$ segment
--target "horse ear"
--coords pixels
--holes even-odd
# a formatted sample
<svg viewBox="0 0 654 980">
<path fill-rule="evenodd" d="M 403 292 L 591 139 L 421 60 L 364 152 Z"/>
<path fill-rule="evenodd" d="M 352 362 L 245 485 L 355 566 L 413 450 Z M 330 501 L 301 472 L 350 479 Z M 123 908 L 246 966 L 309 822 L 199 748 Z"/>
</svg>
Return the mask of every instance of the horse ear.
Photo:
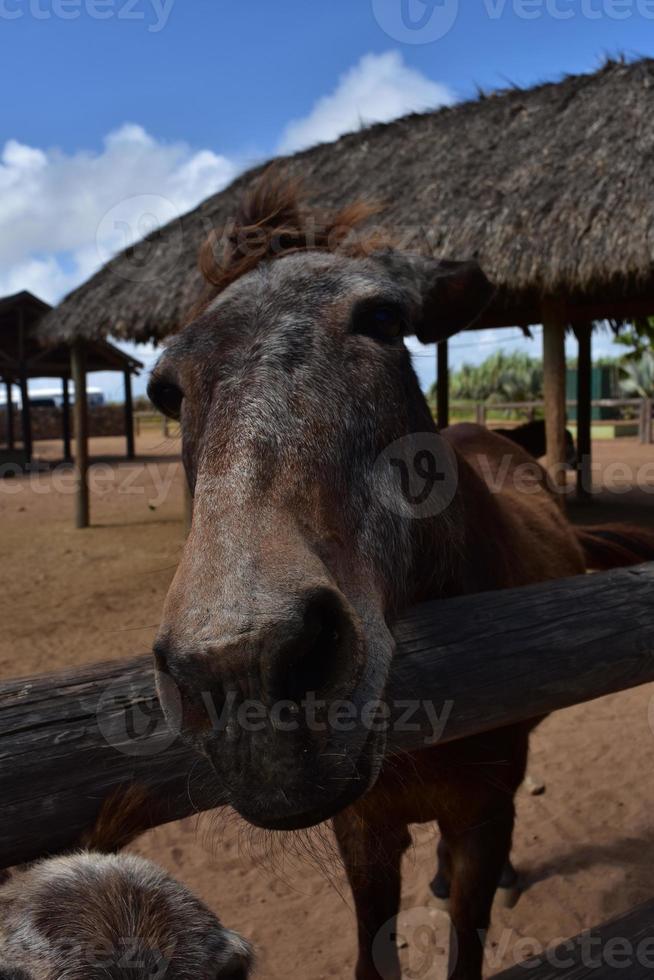
<svg viewBox="0 0 654 980">
<path fill-rule="evenodd" d="M 474 323 L 488 306 L 495 293 L 495 289 L 476 261 L 455 262 L 389 251 L 378 256 L 399 285 L 406 287 L 413 301 L 411 331 L 423 343 L 433 343 L 444 340 Z"/>
<path fill-rule="evenodd" d="M 423 296 L 422 316 L 416 326 L 415 334 L 422 343 L 432 343 L 443 340 L 475 323 L 487 307 L 496 291 L 476 261 L 460 262 L 441 261 L 435 264 L 432 274 L 427 274 Z"/>
</svg>

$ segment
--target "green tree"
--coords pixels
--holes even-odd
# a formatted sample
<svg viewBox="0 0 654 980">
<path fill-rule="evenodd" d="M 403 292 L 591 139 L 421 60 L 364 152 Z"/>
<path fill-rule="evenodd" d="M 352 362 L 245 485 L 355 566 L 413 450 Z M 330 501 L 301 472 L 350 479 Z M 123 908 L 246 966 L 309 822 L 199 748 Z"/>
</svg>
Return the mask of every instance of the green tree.
<svg viewBox="0 0 654 980">
<path fill-rule="evenodd" d="M 529 401 L 542 399 L 543 383 L 542 362 L 524 353 L 498 351 L 488 356 L 480 365 L 465 364 L 451 376 L 451 395 L 454 400 L 469 400 L 494 402 Z"/>
<path fill-rule="evenodd" d="M 612 323 L 616 342 L 629 349 L 622 359 L 623 365 L 628 361 L 639 362 L 643 356 L 651 353 L 654 348 L 654 317 L 636 319 L 632 322 L 620 321 Z"/>
<path fill-rule="evenodd" d="M 630 357 L 626 357 L 620 367 L 620 386 L 625 395 L 629 397 L 654 397 L 654 354 L 651 349 L 646 349 L 637 360 Z"/>
</svg>

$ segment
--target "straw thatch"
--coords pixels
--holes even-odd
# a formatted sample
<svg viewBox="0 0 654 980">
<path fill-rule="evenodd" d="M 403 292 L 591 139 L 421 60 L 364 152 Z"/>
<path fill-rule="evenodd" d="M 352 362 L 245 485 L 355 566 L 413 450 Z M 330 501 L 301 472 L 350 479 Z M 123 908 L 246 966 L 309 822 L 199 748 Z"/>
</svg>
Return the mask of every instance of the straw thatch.
<svg viewBox="0 0 654 980">
<path fill-rule="evenodd" d="M 335 206 L 360 198 L 386 202 L 383 222 L 395 233 L 406 231 L 407 244 L 451 258 L 477 257 L 500 290 L 488 323 L 539 323 L 543 296 L 566 297 L 572 308 L 597 316 L 628 312 L 633 300 L 654 307 L 654 59 L 632 63 L 610 62 L 593 75 L 574 76 L 527 90 L 513 89 L 427 114 L 414 114 L 385 125 L 376 125 L 290 157 L 284 164 L 289 174 L 301 176 L 317 204 Z M 201 286 L 196 253 L 208 232 L 228 223 L 244 187 L 262 171 L 257 167 L 183 217 L 150 236 L 139 248 L 121 254 L 64 300 L 44 321 L 43 329 L 61 336 L 110 334 L 137 339 L 160 338 L 175 330 L 197 297 Z"/>
</svg>

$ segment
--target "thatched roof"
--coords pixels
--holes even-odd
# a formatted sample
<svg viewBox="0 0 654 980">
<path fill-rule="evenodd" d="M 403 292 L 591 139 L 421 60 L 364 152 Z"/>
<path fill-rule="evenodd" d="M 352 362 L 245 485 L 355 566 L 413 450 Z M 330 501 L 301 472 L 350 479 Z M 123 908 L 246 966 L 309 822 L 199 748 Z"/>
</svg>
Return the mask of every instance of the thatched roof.
<svg viewBox="0 0 654 980">
<path fill-rule="evenodd" d="M 0 298 L 0 380 L 4 383 L 17 383 L 23 374 L 30 378 L 52 377 L 57 378 L 71 377 L 71 361 L 70 346 L 64 341 L 60 342 L 50 336 L 48 344 L 40 334 L 40 321 L 52 307 L 27 290 Z M 84 342 L 87 371 L 127 371 L 138 374 L 143 367 L 141 362 L 100 337 L 88 337 Z"/>
<path fill-rule="evenodd" d="M 388 206 L 382 220 L 391 230 L 407 229 L 409 243 L 449 258 L 477 257 L 501 291 L 488 322 L 502 324 L 540 322 L 543 296 L 567 297 L 575 316 L 629 315 L 635 302 L 646 305 L 640 311 L 654 312 L 654 59 L 631 63 L 611 62 L 593 75 L 575 76 L 527 90 L 515 88 L 430 113 L 410 115 L 388 124 L 376 125 L 287 158 L 286 170 L 302 176 L 316 203 L 333 206 L 363 197 L 384 201 Z M 245 185 L 261 172 L 260 166 L 239 177 L 232 185 L 146 239 L 142 245 L 119 255 L 69 296 L 44 321 L 44 329 L 62 336 L 111 334 L 140 340 L 162 337 L 176 329 L 197 296 L 201 285 L 196 263 L 198 248 L 209 230 L 227 224 Z"/>
</svg>

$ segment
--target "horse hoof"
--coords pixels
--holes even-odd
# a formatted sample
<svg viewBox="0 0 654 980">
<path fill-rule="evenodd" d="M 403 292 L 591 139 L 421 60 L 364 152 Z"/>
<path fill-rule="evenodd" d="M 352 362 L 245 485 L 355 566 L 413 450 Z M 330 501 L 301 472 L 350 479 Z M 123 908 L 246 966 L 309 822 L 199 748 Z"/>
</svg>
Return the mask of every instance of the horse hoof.
<svg viewBox="0 0 654 980">
<path fill-rule="evenodd" d="M 521 896 L 521 889 L 517 883 L 507 887 L 499 887 L 496 893 L 496 900 L 499 907 L 509 910 L 514 908 L 517 904 Z"/>
<path fill-rule="evenodd" d="M 542 782 L 535 779 L 530 775 L 527 775 L 524 781 L 524 785 L 526 790 L 530 795 L 535 796 L 543 795 L 546 791 L 546 785 Z"/>
</svg>

